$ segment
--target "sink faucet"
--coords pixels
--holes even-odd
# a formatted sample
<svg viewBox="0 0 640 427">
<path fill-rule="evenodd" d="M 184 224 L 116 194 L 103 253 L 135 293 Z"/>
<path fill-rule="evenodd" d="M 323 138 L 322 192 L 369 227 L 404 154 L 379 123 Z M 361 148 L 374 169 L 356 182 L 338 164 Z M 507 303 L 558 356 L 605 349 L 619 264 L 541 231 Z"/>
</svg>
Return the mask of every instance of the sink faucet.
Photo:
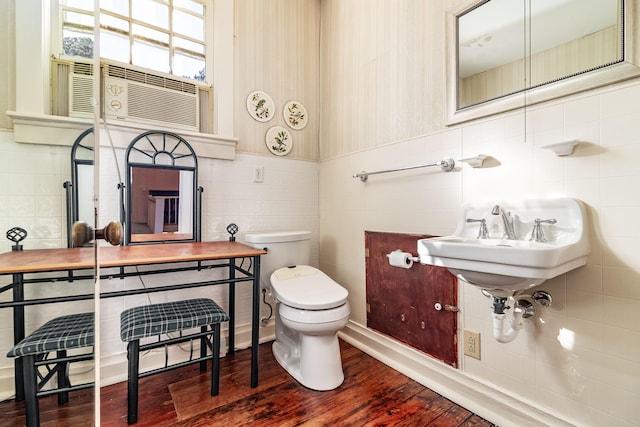
<svg viewBox="0 0 640 427">
<path fill-rule="evenodd" d="M 514 228 L 514 220 L 510 212 L 506 212 L 501 206 L 495 205 L 491 210 L 492 215 L 501 215 L 504 225 L 504 232 L 507 239 L 513 240 L 517 239 Z"/>
</svg>

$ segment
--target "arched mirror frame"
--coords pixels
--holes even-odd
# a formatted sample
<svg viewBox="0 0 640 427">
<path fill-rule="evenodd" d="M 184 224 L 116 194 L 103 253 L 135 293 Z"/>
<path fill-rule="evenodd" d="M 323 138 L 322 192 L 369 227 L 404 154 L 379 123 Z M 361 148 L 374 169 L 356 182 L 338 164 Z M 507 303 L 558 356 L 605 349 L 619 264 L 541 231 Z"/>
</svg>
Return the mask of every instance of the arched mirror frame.
<svg viewBox="0 0 640 427">
<path fill-rule="evenodd" d="M 70 249 L 73 245 L 72 238 L 72 228 L 74 223 L 78 221 L 83 221 L 92 224 L 94 217 L 80 218 L 80 200 L 91 200 L 93 192 L 93 184 L 87 186 L 85 180 L 80 181 L 80 168 L 83 166 L 94 166 L 94 129 L 91 127 L 80 134 L 73 143 L 71 151 L 71 181 L 67 181 L 63 185 L 66 191 L 67 245 Z M 87 189 L 88 193 L 81 191 L 81 187 Z M 91 176 L 93 179 L 93 172 Z"/>
<path fill-rule="evenodd" d="M 139 135 L 132 140 L 125 153 L 126 181 L 124 188 L 126 192 L 126 202 L 124 216 L 121 220 L 125 225 L 125 245 L 136 244 L 190 242 L 201 241 L 201 196 L 203 189 L 198 186 L 198 168 L 197 157 L 192 147 L 184 138 L 172 132 L 164 131 L 148 131 Z M 133 168 L 184 171 L 192 173 L 190 197 L 191 201 L 191 237 L 174 237 L 151 234 L 147 238 L 137 239 L 132 238 L 132 214 L 134 183 Z"/>
<path fill-rule="evenodd" d="M 610 84 L 640 76 L 640 31 L 638 27 L 638 18 L 639 8 L 634 0 L 621 0 L 623 12 L 622 21 L 624 30 L 623 39 L 623 60 L 609 66 L 562 79 L 554 82 L 533 88 L 527 88 L 520 92 L 493 99 L 479 104 L 460 109 L 458 107 L 458 48 L 457 25 L 459 16 L 483 3 L 488 0 L 472 0 L 446 13 L 446 34 L 447 116 L 447 126 L 516 109 Z"/>
</svg>

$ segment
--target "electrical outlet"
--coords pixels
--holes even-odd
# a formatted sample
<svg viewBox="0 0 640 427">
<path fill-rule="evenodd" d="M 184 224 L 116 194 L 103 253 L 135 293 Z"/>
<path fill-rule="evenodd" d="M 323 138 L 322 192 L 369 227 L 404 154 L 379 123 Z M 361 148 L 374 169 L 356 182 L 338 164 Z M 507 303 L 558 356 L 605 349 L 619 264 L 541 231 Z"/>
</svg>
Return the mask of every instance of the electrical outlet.
<svg viewBox="0 0 640 427">
<path fill-rule="evenodd" d="M 464 355 L 470 356 L 480 360 L 480 333 L 467 330 L 463 330 L 464 350 Z"/>
<path fill-rule="evenodd" d="M 264 167 L 257 167 L 254 169 L 253 178 L 253 182 L 260 183 L 262 183 L 264 180 Z"/>
</svg>

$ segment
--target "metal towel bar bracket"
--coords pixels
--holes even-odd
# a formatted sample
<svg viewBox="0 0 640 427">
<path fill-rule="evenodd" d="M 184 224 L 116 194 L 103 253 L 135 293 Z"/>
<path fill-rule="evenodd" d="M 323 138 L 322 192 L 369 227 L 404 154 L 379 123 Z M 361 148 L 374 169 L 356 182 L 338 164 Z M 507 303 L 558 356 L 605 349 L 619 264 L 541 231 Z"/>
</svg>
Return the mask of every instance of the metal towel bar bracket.
<svg viewBox="0 0 640 427">
<path fill-rule="evenodd" d="M 373 175 L 394 172 L 429 167 L 438 166 L 445 172 L 449 172 L 453 170 L 455 166 L 455 160 L 451 158 L 447 158 L 434 163 L 422 165 L 393 169 L 371 172 L 367 172 L 363 171 L 352 175 L 353 178 L 360 178 L 361 182 L 366 182 L 369 175 Z"/>
</svg>

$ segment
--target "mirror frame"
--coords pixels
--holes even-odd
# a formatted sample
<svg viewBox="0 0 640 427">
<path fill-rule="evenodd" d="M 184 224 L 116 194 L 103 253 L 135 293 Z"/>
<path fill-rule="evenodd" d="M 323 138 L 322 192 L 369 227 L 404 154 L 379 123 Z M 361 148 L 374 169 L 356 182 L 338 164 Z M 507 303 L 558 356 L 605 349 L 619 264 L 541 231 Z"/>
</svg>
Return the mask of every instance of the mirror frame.
<svg viewBox="0 0 640 427">
<path fill-rule="evenodd" d="M 446 13 L 446 47 L 447 125 L 452 125 L 532 105 L 546 101 L 574 94 L 640 76 L 640 33 L 638 29 L 637 16 L 639 9 L 633 0 L 622 0 L 624 33 L 623 34 L 623 61 L 614 64 L 532 88 L 463 108 L 458 110 L 458 52 L 457 17 L 467 11 L 487 1 L 488 0 L 472 0 Z"/>
<path fill-rule="evenodd" d="M 198 185 L 198 168 L 197 157 L 191 145 L 182 137 L 172 132 L 164 131 L 147 131 L 134 138 L 129 145 L 125 153 L 126 180 L 125 184 L 126 198 L 124 217 L 122 221 L 125 226 L 125 245 L 172 243 L 197 242 L 201 240 L 201 204 L 200 197 L 203 190 Z M 192 229 L 191 237 L 182 239 L 160 239 L 132 241 L 131 223 L 132 191 L 132 183 L 133 177 L 132 170 L 134 168 L 154 168 L 167 170 L 186 171 L 192 172 L 192 207 L 191 211 Z M 131 156 L 133 152 L 143 153 L 149 162 L 131 161 Z M 176 159 L 192 158 L 193 166 L 182 166 L 176 165 Z M 156 163 L 160 155 L 171 160 L 170 165 Z M 136 144 L 142 141 L 149 144 L 143 149 L 137 148 Z M 179 153 L 178 147 L 183 147 L 187 149 L 188 154 Z M 149 153 L 149 146 L 155 151 Z"/>
</svg>

